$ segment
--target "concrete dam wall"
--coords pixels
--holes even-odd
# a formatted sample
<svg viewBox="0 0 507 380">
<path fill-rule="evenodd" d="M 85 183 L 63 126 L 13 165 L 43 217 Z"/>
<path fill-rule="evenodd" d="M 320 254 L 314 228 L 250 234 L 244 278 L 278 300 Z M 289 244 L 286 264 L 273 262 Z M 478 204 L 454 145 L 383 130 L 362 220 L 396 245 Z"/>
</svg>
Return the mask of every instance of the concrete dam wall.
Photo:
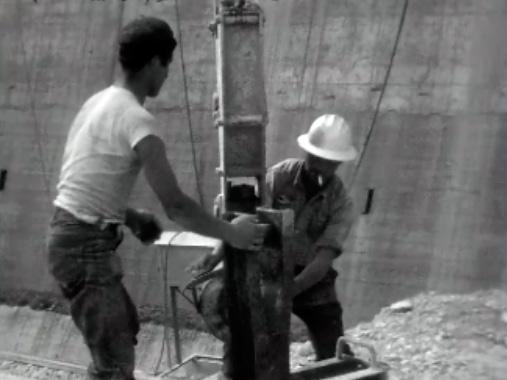
<svg viewBox="0 0 507 380">
<path fill-rule="evenodd" d="M 370 318 L 379 308 L 398 299 L 424 291 L 463 292 L 492 287 L 507 288 L 507 113 L 507 0 L 260 0 L 265 12 L 265 68 L 270 122 L 267 131 L 267 160 L 270 165 L 283 158 L 301 156 L 295 140 L 320 113 L 341 112 L 350 122 L 361 158 L 339 170 L 355 200 L 358 218 L 343 255 L 335 264 L 340 273 L 337 285 L 348 325 Z M 2 176 L 0 195 L 0 289 L 56 290 L 47 272 L 44 241 L 67 131 L 75 113 L 86 98 L 112 82 L 119 68 L 115 61 L 115 43 L 120 27 L 138 15 L 155 15 L 166 19 L 176 31 L 177 20 L 174 0 L 157 1 L 27 0 L 0 0 L 0 169 Z M 177 50 L 162 95 L 146 104 L 164 126 L 167 152 L 182 188 L 198 200 L 201 188 L 206 207 L 210 209 L 219 187 L 215 171 L 218 161 L 218 140 L 212 124 L 212 96 L 215 86 L 214 40 L 207 26 L 212 17 L 211 0 L 179 0 L 184 66 Z M 148 249 L 128 236 L 121 248 L 128 288 L 139 305 L 161 303 L 160 264 L 153 248 Z M 168 229 L 176 229 L 162 214 L 156 198 L 141 177 L 133 195 L 131 204 L 156 211 Z M 192 130 L 186 116 L 182 69 L 186 71 Z M 190 131 L 196 152 L 194 171 Z M 169 269 L 169 277 L 182 269 L 175 265 Z"/>
</svg>

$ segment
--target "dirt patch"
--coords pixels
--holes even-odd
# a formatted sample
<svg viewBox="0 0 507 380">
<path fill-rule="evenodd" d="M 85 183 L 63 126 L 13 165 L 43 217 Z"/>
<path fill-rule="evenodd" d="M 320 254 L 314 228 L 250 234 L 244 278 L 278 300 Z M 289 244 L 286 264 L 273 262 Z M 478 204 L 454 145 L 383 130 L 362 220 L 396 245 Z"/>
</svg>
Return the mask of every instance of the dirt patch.
<svg viewBox="0 0 507 380">
<path fill-rule="evenodd" d="M 362 323 L 347 331 L 346 335 L 354 339 L 372 344 L 379 355 L 379 359 L 390 366 L 390 380 L 449 380 L 453 379 L 468 380 L 497 380 L 504 379 L 507 372 L 507 292 L 500 290 L 489 290 L 463 295 L 423 294 L 385 308 L 370 322 Z M 293 359 L 302 363 L 312 359 L 311 347 L 304 343 L 299 345 L 293 354 Z M 367 356 L 361 349 L 356 349 L 356 354 Z"/>
<path fill-rule="evenodd" d="M 461 295 L 445 295 L 433 293 L 423 294 L 385 308 L 370 322 L 362 323 L 346 332 L 349 337 L 373 345 L 378 353 L 378 359 L 390 366 L 390 380 L 478 380 L 497 380 L 504 379 L 507 372 L 507 292 L 502 290 L 489 290 Z M 55 378 L 49 369 L 4 362 L 0 364 L 0 374 L 7 373 L 36 375 L 30 378 L 50 379 Z M 309 342 L 296 342 L 291 345 L 291 361 L 294 369 L 313 361 L 313 351 Z M 367 358 L 367 354 L 358 347 L 355 351 L 358 356 Z M 152 311 L 146 310 L 150 314 L 158 314 Z M 63 376 L 59 378 L 73 378 Z"/>
<path fill-rule="evenodd" d="M 61 295 L 49 292 L 40 292 L 22 289 L 4 289 L 0 291 L 0 305 L 15 306 L 29 306 L 32 310 L 49 311 L 65 315 L 69 315 L 69 302 Z M 163 307 L 156 305 L 140 305 L 138 309 L 139 318 L 141 323 L 167 324 L 172 326 L 172 315 L 169 309 L 167 312 Z M 197 311 L 188 309 L 178 309 L 178 316 L 179 324 L 181 328 L 192 329 L 200 331 L 206 331 L 206 327 Z"/>
</svg>

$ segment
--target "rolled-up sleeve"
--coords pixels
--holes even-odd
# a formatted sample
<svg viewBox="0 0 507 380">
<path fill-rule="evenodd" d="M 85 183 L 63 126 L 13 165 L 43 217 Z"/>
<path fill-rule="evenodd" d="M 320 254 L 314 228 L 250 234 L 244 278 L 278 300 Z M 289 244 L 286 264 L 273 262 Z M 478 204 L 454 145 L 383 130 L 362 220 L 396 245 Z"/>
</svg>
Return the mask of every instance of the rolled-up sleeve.
<svg viewBox="0 0 507 380">
<path fill-rule="evenodd" d="M 156 120 L 152 115 L 147 112 L 138 112 L 136 113 L 132 112 L 125 117 L 126 131 L 126 138 L 130 147 L 130 148 L 134 148 L 142 139 L 150 135 L 156 136 L 162 139 L 162 135 L 160 126 Z"/>
<path fill-rule="evenodd" d="M 315 249 L 324 248 L 329 248 L 335 251 L 337 257 L 340 255 L 342 250 L 343 245 L 351 229 L 354 219 L 354 209 L 352 200 L 343 190 L 333 202 L 331 215 L 327 225 L 322 234 L 315 243 Z"/>
</svg>

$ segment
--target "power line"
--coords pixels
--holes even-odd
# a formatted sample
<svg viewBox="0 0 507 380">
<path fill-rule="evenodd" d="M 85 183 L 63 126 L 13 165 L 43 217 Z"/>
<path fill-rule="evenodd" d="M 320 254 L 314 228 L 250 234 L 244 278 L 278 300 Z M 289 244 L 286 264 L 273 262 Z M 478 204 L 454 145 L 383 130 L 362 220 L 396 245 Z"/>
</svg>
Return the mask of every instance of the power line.
<svg viewBox="0 0 507 380">
<path fill-rule="evenodd" d="M 404 25 L 409 4 L 409 0 L 405 0 L 402 11 L 392 51 L 390 57 L 389 65 L 388 66 L 377 102 L 371 123 L 357 163 L 350 182 L 349 188 L 351 188 L 355 181 L 360 167 L 364 158 L 366 150 L 368 146 L 374 129 L 376 125 L 381 105 L 391 73 L 394 61 L 398 48 L 401 35 Z"/>
<path fill-rule="evenodd" d="M 191 118 L 191 113 L 188 92 L 188 88 L 186 72 L 186 66 L 184 58 L 183 47 L 183 42 L 181 28 L 179 6 L 179 1 L 175 0 L 175 8 L 178 34 L 179 38 L 179 48 L 182 71 L 183 83 L 184 87 L 185 103 L 188 125 L 188 129 L 190 138 L 192 155 L 192 159 L 197 190 L 201 207 L 204 206 L 204 197 L 202 191 L 199 174 L 198 172 L 197 157 L 194 140 L 194 136 Z"/>
<path fill-rule="evenodd" d="M 37 149 L 40 161 L 41 170 L 46 194 L 49 204 L 51 204 L 51 195 L 50 180 L 48 177 L 48 171 L 44 156 L 44 150 L 42 146 L 42 133 L 39 123 L 35 105 L 34 88 L 33 79 L 29 71 L 25 40 L 24 37 L 21 13 L 22 14 L 20 7 L 17 7 L 19 34 L 24 67 L 29 93 L 29 107 L 35 133 L 35 137 L 37 144 Z"/>
</svg>

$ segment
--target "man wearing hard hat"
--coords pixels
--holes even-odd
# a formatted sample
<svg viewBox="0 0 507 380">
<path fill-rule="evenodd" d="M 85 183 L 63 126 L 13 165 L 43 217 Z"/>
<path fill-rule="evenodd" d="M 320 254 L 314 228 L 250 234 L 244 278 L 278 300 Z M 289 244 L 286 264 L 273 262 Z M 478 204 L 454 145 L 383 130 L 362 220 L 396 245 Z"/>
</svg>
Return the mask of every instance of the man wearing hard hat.
<svg viewBox="0 0 507 380">
<path fill-rule="evenodd" d="M 318 360 L 334 357 L 337 339 L 343 335 L 342 310 L 335 291 L 335 280 L 337 273 L 333 268 L 332 263 L 342 252 L 342 247 L 353 222 L 353 206 L 341 180 L 335 172 L 343 162 L 354 160 L 358 153 L 352 145 L 349 125 L 341 116 L 334 114 L 327 114 L 319 117 L 313 122 L 308 132 L 298 137 L 298 144 L 306 153 L 304 159 L 287 159 L 271 167 L 267 172 L 268 206 L 277 209 L 292 209 L 295 213 L 295 244 L 292 245 L 295 265 L 295 275 L 293 289 L 293 313 L 306 324 Z"/>
<path fill-rule="evenodd" d="M 295 275 L 293 289 L 293 312 L 306 324 L 318 361 L 335 356 L 337 340 L 343 334 L 342 309 L 335 292 L 335 280 L 337 273 L 332 266 L 333 261 L 341 254 L 343 243 L 347 236 L 353 221 L 353 207 L 342 182 L 335 172 L 342 163 L 356 159 L 357 152 L 351 143 L 351 134 L 349 126 L 340 115 L 328 114 L 321 116 L 314 121 L 307 133 L 298 137 L 298 144 L 306 152 L 305 159 L 287 159 L 271 167 L 267 173 L 267 199 L 266 206 L 278 209 L 292 209 L 295 213 L 295 241 L 292 245 L 295 265 Z M 223 283 L 219 277 L 207 283 L 201 297 L 201 313 L 212 333 L 223 340 L 227 340 L 225 309 L 223 293 Z M 218 249 L 215 254 L 208 255 L 200 259 L 189 268 L 195 275 L 210 271 L 224 256 Z M 345 344 L 344 353 L 351 354 L 350 348 Z"/>
</svg>

